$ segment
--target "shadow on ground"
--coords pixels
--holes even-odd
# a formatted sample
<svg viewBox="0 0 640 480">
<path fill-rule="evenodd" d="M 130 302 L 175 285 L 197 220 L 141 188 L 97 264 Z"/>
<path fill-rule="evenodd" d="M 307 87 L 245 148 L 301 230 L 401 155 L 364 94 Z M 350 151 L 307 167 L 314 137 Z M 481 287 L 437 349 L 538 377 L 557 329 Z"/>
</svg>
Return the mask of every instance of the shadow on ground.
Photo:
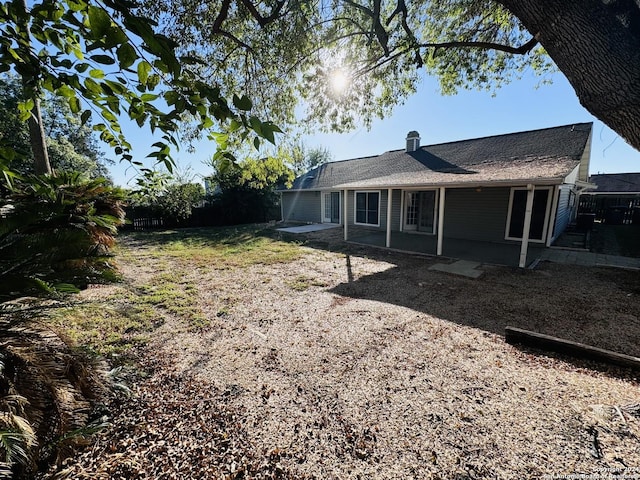
<svg viewBox="0 0 640 480">
<path fill-rule="evenodd" d="M 127 235 L 123 243 L 156 245 L 178 241 L 198 245 L 216 244 L 239 245 L 262 236 L 343 254 L 346 282 L 333 286 L 329 291 L 342 297 L 363 299 L 397 305 L 441 319 L 503 336 L 505 326 L 509 325 L 630 355 L 640 357 L 640 273 L 610 268 L 555 264 L 543 262 L 534 270 L 482 265 L 484 275 L 478 279 L 470 279 L 428 269 L 436 263 L 447 263 L 453 261 L 445 258 L 400 253 L 379 248 L 343 243 L 340 229 L 304 234 L 289 234 L 277 231 L 266 225 L 247 225 L 239 227 L 187 229 Z M 374 273 L 364 273 L 357 270 L 355 257 L 393 265 L 388 269 Z M 576 361 L 576 365 L 609 370 L 590 362 Z"/>
<path fill-rule="evenodd" d="M 281 240 L 305 241 L 305 245 L 344 254 L 348 281 L 331 288 L 331 292 L 344 297 L 372 300 L 401 306 L 448 321 L 502 335 L 506 325 L 518 327 L 626 354 L 640 357 L 640 273 L 611 268 L 553 264 L 542 261 L 534 271 L 509 267 L 483 266 L 484 274 L 480 279 L 469 279 L 427 269 L 434 264 L 451 260 L 434 257 L 407 254 L 343 243 L 336 235 L 328 232 L 303 235 L 276 235 Z M 393 264 L 391 268 L 377 273 L 361 275 L 351 267 L 355 256 Z M 578 365 L 600 368 L 590 362 L 577 361 Z"/>
<path fill-rule="evenodd" d="M 611 225 L 595 223 L 590 236 L 590 251 L 597 253 L 601 253 L 631 257 L 636 258 L 640 258 L 640 225 Z"/>
</svg>

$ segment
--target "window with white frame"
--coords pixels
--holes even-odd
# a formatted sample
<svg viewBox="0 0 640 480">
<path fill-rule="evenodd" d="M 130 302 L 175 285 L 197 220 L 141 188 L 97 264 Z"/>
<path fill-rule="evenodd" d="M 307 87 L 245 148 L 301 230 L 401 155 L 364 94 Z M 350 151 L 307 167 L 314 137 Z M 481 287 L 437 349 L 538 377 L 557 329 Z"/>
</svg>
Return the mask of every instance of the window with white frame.
<svg viewBox="0 0 640 480">
<path fill-rule="evenodd" d="M 549 219 L 552 189 L 551 187 L 536 187 L 534 192 L 529 235 L 529 241 L 543 242 L 546 235 Z M 513 187 L 511 191 L 507 222 L 507 226 L 505 238 L 511 240 L 521 240 L 523 234 L 526 215 L 527 190 L 526 187 Z"/>
<path fill-rule="evenodd" d="M 424 191 L 409 191 L 405 192 L 405 218 L 404 231 L 412 231 L 432 234 L 435 233 L 435 228 L 437 201 L 437 191 L 433 190 L 428 190 Z"/>
<path fill-rule="evenodd" d="M 380 211 L 379 207 L 380 201 L 380 191 L 355 191 L 355 223 L 363 225 L 372 225 L 379 226 L 380 222 L 379 215 Z"/>
</svg>

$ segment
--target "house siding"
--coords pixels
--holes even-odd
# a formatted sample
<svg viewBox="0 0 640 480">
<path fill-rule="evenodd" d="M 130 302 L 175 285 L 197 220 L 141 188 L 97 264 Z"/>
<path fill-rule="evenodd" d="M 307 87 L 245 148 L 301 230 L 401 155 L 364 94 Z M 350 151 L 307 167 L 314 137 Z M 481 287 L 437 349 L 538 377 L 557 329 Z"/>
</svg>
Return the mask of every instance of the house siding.
<svg viewBox="0 0 640 480">
<path fill-rule="evenodd" d="M 504 241 L 510 194 L 510 188 L 506 187 L 502 188 L 483 188 L 478 191 L 474 189 L 447 189 L 445 200 L 444 231 L 444 237 L 482 241 L 499 242 Z"/>
<path fill-rule="evenodd" d="M 392 231 L 400 231 L 401 213 L 401 204 L 402 190 L 392 190 L 392 205 L 391 228 Z"/>
<path fill-rule="evenodd" d="M 285 221 L 318 223 L 321 222 L 321 195 L 319 191 L 311 191 L 307 192 L 282 192 L 282 204 L 283 220 Z"/>
<path fill-rule="evenodd" d="M 581 160 L 579 167 L 578 179 L 582 181 L 588 181 L 589 176 L 590 162 L 591 149 L 592 137 L 592 132 L 591 129 L 582 155 Z"/>
<path fill-rule="evenodd" d="M 560 190 L 557 209 L 556 222 L 554 230 L 553 238 L 557 238 L 566 228 L 572 219 L 573 208 L 571 207 L 570 202 L 572 188 L 568 186 L 563 186 Z"/>
</svg>

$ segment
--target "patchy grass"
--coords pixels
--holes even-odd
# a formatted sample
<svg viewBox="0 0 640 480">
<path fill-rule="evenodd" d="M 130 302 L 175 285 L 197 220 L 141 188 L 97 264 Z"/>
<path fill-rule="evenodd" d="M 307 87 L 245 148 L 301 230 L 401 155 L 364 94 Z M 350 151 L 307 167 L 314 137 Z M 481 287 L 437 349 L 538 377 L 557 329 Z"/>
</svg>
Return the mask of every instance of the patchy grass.
<svg viewBox="0 0 640 480">
<path fill-rule="evenodd" d="M 324 287 L 328 286 L 327 282 L 303 275 L 299 275 L 292 280 L 285 283 L 294 290 L 299 291 L 304 291 L 311 287 L 311 286 Z"/>
<path fill-rule="evenodd" d="M 196 285 L 191 281 L 186 279 L 184 275 L 180 272 L 174 272 L 170 273 L 164 273 L 154 276 L 149 282 L 137 287 L 137 297 L 135 303 L 146 306 L 159 308 L 186 321 L 189 327 L 193 327 L 198 328 L 205 327 L 208 323 L 202 312 L 196 305 L 194 298 L 198 293 Z"/>
<path fill-rule="evenodd" d="M 124 234 L 116 251 L 118 264 L 125 265 L 145 266 L 155 272 L 147 277 L 134 279 L 118 288 L 117 293 L 104 300 L 90 300 L 58 310 L 50 320 L 50 325 L 77 345 L 104 356 L 122 355 L 132 346 L 145 343 L 149 333 L 164 323 L 167 314 L 182 321 L 187 331 L 205 328 L 211 323 L 199 306 L 198 298 L 202 286 L 198 284 L 197 272 L 202 269 L 231 269 L 291 262 L 301 257 L 303 252 L 299 244 L 283 242 L 269 237 L 270 232 L 260 226 L 248 225 L 239 227 L 192 229 Z M 215 314 L 217 318 L 227 317 L 234 300 L 230 298 L 221 298 L 222 304 Z M 298 277 L 299 285 L 291 288 L 304 289 L 313 284 L 313 279 Z"/>
<path fill-rule="evenodd" d="M 133 304 L 113 306 L 112 304 L 100 302 L 89 302 L 82 304 L 74 305 L 57 310 L 50 320 L 50 325 L 55 329 L 61 332 L 75 344 L 105 357 L 119 355 L 127 351 L 132 346 L 147 343 L 149 333 L 163 323 L 155 311 L 147 306 Z"/>
<path fill-rule="evenodd" d="M 266 265 L 291 262 L 301 257 L 302 251 L 299 245 L 291 242 L 283 242 L 269 237 L 270 231 L 254 225 L 220 228 L 185 229 L 177 231 L 148 232 L 131 234 L 127 238 L 135 243 L 141 243 L 145 245 L 145 255 L 158 259 L 167 258 L 177 259 L 199 267 L 225 268 L 246 267 L 259 264 Z"/>
<path fill-rule="evenodd" d="M 120 301 L 146 308 L 167 320 L 163 327 L 150 333 L 148 347 L 131 352 L 146 375 L 137 382 L 134 397 L 118 400 L 112 429 L 100 437 L 96 446 L 85 450 L 64 464 L 67 478 L 130 478 L 142 475 L 151 478 L 392 478 L 489 479 L 536 478 L 631 465 L 638 456 L 639 423 L 637 375 L 625 370 L 507 345 L 502 337 L 506 324 L 638 356 L 639 277 L 636 272 L 541 263 L 537 269 L 524 271 L 486 265 L 481 279 L 472 280 L 428 269 L 439 259 L 348 246 L 349 255 L 299 248 L 303 257 L 295 262 L 240 268 L 245 254 L 260 259 L 260 250 L 252 240 L 240 241 L 241 247 L 216 243 L 195 231 L 187 238 L 163 233 L 162 242 L 150 243 L 161 235 L 126 237 L 120 262 L 126 283 L 120 290 Z M 197 305 L 212 327 L 198 330 L 189 327 L 189 315 L 172 314 L 169 309 Z M 217 268 L 200 268 L 197 248 L 219 248 Z M 181 254 L 153 257 L 164 248 Z"/>
</svg>

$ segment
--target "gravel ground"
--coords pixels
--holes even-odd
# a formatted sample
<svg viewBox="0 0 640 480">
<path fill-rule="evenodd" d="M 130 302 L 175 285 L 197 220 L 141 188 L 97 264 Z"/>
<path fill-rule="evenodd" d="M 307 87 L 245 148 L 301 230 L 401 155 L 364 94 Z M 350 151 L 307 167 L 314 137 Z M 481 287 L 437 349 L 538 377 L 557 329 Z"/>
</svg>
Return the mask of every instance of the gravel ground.
<svg viewBox="0 0 640 480">
<path fill-rule="evenodd" d="M 302 247 L 305 255 L 290 263 L 230 269 L 194 267 L 179 259 L 166 259 L 162 270 L 199 286 L 193 300 L 212 324 L 197 331 L 164 311 L 165 323 L 154 332 L 149 344 L 136 353 L 141 372 L 131 397 L 114 402 L 114 428 L 63 467 L 67 478 L 279 478 L 349 479 L 501 479 L 557 478 L 570 474 L 591 474 L 600 479 L 611 473 L 640 474 L 640 373 L 514 347 L 503 342 L 504 326 L 512 325 L 640 357 L 640 274 L 636 272 L 541 263 L 535 271 L 483 266 L 486 274 L 475 280 L 427 270 L 437 259 L 356 247 L 339 247 L 326 238 L 310 236 L 317 248 Z M 158 273 L 140 248 L 136 261 L 122 269 L 131 287 Z"/>
</svg>

